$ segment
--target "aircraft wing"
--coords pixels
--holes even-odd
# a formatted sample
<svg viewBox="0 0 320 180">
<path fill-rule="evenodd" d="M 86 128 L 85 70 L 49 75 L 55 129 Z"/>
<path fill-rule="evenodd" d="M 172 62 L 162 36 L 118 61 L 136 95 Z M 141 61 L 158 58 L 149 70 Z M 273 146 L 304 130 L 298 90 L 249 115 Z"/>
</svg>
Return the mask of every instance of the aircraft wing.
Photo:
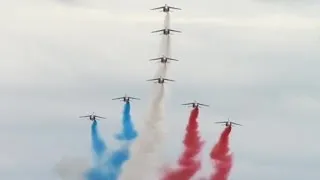
<svg viewBox="0 0 320 180">
<path fill-rule="evenodd" d="M 80 116 L 80 118 L 89 117 L 91 116 L 89 115 L 85 115 L 87 116 Z"/>
<path fill-rule="evenodd" d="M 153 31 L 150 33 L 154 33 L 163 31 L 165 29 L 162 29 L 160 30 Z"/>
<path fill-rule="evenodd" d="M 150 79 L 146 81 L 152 81 L 160 79 L 158 78 L 153 78 L 155 79 Z"/>
<path fill-rule="evenodd" d="M 167 58 L 167 59 L 175 61 L 179 61 L 179 60 L 171 58 Z"/>
<path fill-rule="evenodd" d="M 165 80 L 174 82 L 175 81 L 170 79 L 164 78 L 162 78 Z"/>
<path fill-rule="evenodd" d="M 149 9 L 151 10 L 155 10 L 164 8 L 164 6 L 160 7 Z"/>
<path fill-rule="evenodd" d="M 104 117 L 98 116 L 94 116 L 102 119 L 107 119 Z"/>
<path fill-rule="evenodd" d="M 124 97 L 120 97 L 116 98 L 111 99 L 113 100 L 116 100 L 121 99 Z"/>
<path fill-rule="evenodd" d="M 140 98 L 131 97 L 127 97 L 133 99 L 140 100 Z"/>
<path fill-rule="evenodd" d="M 243 125 L 237 123 L 231 122 L 231 124 L 233 124 L 241 126 Z"/>
<path fill-rule="evenodd" d="M 194 103 L 183 103 L 185 104 L 180 104 L 183 105 L 190 105 Z"/>
<path fill-rule="evenodd" d="M 177 32 L 181 33 L 181 31 L 170 29 L 169 28 L 170 31 Z"/>
<path fill-rule="evenodd" d="M 167 6 L 172 9 L 181 10 L 181 8 L 174 7 L 170 6 Z"/>
<path fill-rule="evenodd" d="M 159 60 L 162 58 L 153 58 L 155 59 L 150 59 L 150 61 Z"/>
<path fill-rule="evenodd" d="M 227 123 L 227 121 L 222 121 L 220 122 L 214 122 L 217 123 Z"/>
<path fill-rule="evenodd" d="M 208 107 L 210 106 L 205 104 L 199 103 L 197 104 Z"/>
</svg>

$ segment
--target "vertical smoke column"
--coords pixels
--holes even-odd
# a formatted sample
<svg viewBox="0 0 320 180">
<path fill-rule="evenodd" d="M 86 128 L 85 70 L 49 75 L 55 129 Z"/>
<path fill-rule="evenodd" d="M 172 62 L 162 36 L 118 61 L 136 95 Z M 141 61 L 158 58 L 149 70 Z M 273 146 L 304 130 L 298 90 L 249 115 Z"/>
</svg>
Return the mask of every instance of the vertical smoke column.
<svg viewBox="0 0 320 180">
<path fill-rule="evenodd" d="M 103 164 L 104 155 L 106 150 L 106 146 L 105 143 L 100 136 L 98 132 L 97 125 L 97 121 L 95 120 L 94 119 L 91 127 L 92 147 L 93 151 L 94 167 L 92 168 L 85 174 L 88 180 L 98 180 L 102 179 L 106 177 L 106 168 Z"/>
<path fill-rule="evenodd" d="M 171 46 L 170 39 L 170 35 L 162 35 L 160 45 L 159 52 L 158 56 L 160 57 L 164 56 L 166 57 L 170 57 L 171 55 L 171 49 L 170 51 Z M 166 77 L 167 73 L 168 65 L 168 63 L 159 63 L 159 65 L 155 74 L 154 73 L 154 78 L 165 77 Z M 168 13 L 166 13 L 164 23 L 164 28 L 170 28 L 170 14 Z M 157 86 L 156 87 L 157 89 Z"/>
<path fill-rule="evenodd" d="M 124 171 L 119 178 L 122 180 L 143 180 L 150 175 L 152 175 L 159 166 L 159 159 L 158 161 L 160 147 L 163 140 L 163 135 L 162 122 L 164 114 L 163 109 L 164 85 L 156 83 L 158 84 L 154 84 L 152 92 L 152 98 L 149 111 L 145 119 L 144 123 L 145 127 L 141 132 L 135 143 L 133 144 L 132 149 L 132 157 L 124 167 Z M 164 63 L 160 63 L 154 78 L 165 77 L 167 73 L 167 67 Z M 168 48 L 169 44 L 168 39 L 169 35 L 164 35 L 163 44 L 160 51 L 165 51 L 160 54 L 168 57 Z M 169 26 L 169 13 L 167 13 L 165 20 L 165 28 Z"/>
<path fill-rule="evenodd" d="M 134 127 L 131 116 L 131 106 L 130 102 L 126 102 L 124 105 L 123 114 L 122 122 L 123 128 L 121 133 L 117 135 L 116 134 L 116 139 L 120 140 L 129 141 L 130 141 L 136 138 L 138 133 L 137 132 Z"/>
<path fill-rule="evenodd" d="M 124 165 L 124 172 L 119 178 L 125 180 L 130 180 L 135 179 L 144 180 L 144 178 L 147 173 L 151 173 L 153 169 L 157 167 L 157 151 L 160 144 L 162 140 L 162 136 L 160 124 L 160 121 L 162 121 L 162 101 L 164 90 L 163 86 L 159 85 L 158 93 L 157 90 L 154 95 L 155 96 L 151 104 L 151 108 L 149 113 L 145 121 L 145 128 L 141 131 L 140 135 L 135 142 L 132 147 L 132 158 L 128 162 L 128 163 Z"/>
<path fill-rule="evenodd" d="M 178 161 L 179 167 L 178 169 L 167 172 L 164 177 L 163 180 L 188 180 L 192 178 L 195 174 L 201 167 L 200 160 L 196 160 L 197 156 L 201 150 L 203 143 L 200 139 L 200 138 L 198 130 L 198 124 L 197 120 L 199 112 L 199 109 L 200 108 L 196 107 L 191 111 L 188 124 L 186 130 L 186 134 L 183 143 L 184 143 L 185 149 Z"/>
<path fill-rule="evenodd" d="M 232 127 L 231 126 L 227 126 L 222 133 L 218 142 L 213 148 L 210 154 L 210 156 L 212 160 L 215 167 L 215 172 L 211 175 L 210 179 L 213 180 L 227 180 L 231 169 L 232 167 L 232 154 L 229 154 L 229 135 L 231 131 Z"/>
<path fill-rule="evenodd" d="M 92 147 L 94 154 L 94 158 L 96 161 L 96 163 L 100 163 L 99 162 L 102 158 L 106 149 L 106 147 L 105 143 L 100 136 L 98 132 L 97 126 L 97 121 L 95 120 L 94 119 L 91 128 L 92 146 Z"/>
<path fill-rule="evenodd" d="M 123 128 L 121 133 L 117 135 L 116 134 L 116 139 L 123 142 L 120 148 L 112 153 L 106 164 L 107 164 L 108 170 L 108 177 L 104 179 L 109 180 L 117 180 L 119 176 L 121 173 L 121 169 L 124 163 L 130 158 L 129 149 L 132 140 L 133 140 L 137 137 L 137 133 L 134 127 L 131 117 L 131 107 L 130 102 L 126 102 L 124 106 L 122 122 Z"/>
</svg>

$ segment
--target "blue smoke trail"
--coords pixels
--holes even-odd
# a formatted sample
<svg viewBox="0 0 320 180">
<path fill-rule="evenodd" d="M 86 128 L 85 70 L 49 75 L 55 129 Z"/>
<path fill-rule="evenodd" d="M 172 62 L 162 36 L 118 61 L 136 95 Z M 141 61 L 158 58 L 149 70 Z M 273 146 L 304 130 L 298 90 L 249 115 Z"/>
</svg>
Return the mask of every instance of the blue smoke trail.
<svg viewBox="0 0 320 180">
<path fill-rule="evenodd" d="M 120 148 L 112 153 L 110 158 L 107 163 L 109 168 L 109 173 L 110 171 L 109 178 L 111 180 L 117 180 L 121 172 L 122 165 L 128 160 L 130 156 L 129 151 L 129 147 L 131 143 L 132 140 L 136 138 L 138 134 L 134 128 L 134 127 L 133 123 L 131 119 L 131 113 L 130 115 L 131 109 L 130 102 L 126 102 L 124 106 L 122 124 L 123 124 L 123 128 L 121 133 L 116 135 L 115 137 L 117 140 L 124 141 L 124 142 Z"/>
<path fill-rule="evenodd" d="M 121 140 L 130 141 L 136 138 L 137 137 L 137 133 L 134 127 L 133 123 L 131 119 L 131 107 L 130 102 L 126 102 L 124 106 L 123 115 L 122 121 L 123 127 L 121 134 L 116 135 L 116 139 Z"/>
<path fill-rule="evenodd" d="M 93 151 L 94 167 L 89 170 L 85 175 L 88 180 L 106 180 L 105 166 L 104 168 L 103 165 L 101 161 L 103 160 L 104 154 L 107 148 L 105 143 L 100 136 L 97 129 L 97 122 L 98 121 L 94 120 L 91 127 L 92 147 Z"/>
<path fill-rule="evenodd" d="M 124 106 L 122 122 L 123 126 L 122 131 L 120 134 L 115 135 L 115 138 L 120 141 L 124 141 L 120 148 L 112 153 L 108 160 L 101 164 L 102 159 L 103 161 L 103 156 L 106 150 L 106 146 L 102 139 L 99 136 L 97 132 L 97 125 L 96 121 L 93 122 L 92 127 L 92 145 L 95 155 L 97 159 L 94 167 L 89 170 L 86 174 L 87 180 L 117 180 L 121 172 L 122 165 L 128 160 L 130 156 L 129 151 L 129 147 L 132 140 L 136 138 L 138 134 L 134 128 L 133 123 L 131 119 L 131 107 L 128 101 Z"/>
<path fill-rule="evenodd" d="M 106 149 L 106 146 L 104 142 L 100 136 L 97 129 L 97 122 L 98 121 L 94 120 L 91 127 L 92 146 L 93 150 L 95 154 L 95 156 L 98 160 L 102 158 L 104 153 Z"/>
</svg>

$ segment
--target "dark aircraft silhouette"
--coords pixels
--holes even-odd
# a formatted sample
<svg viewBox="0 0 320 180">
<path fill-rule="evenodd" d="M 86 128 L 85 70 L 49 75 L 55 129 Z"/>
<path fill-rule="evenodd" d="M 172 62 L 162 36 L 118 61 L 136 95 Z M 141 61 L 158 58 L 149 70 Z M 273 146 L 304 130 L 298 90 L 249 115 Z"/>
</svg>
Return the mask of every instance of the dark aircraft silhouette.
<svg viewBox="0 0 320 180">
<path fill-rule="evenodd" d="M 157 83 L 162 84 L 166 82 L 164 81 L 170 81 L 174 82 L 174 80 L 169 79 L 160 77 L 158 78 L 157 78 L 146 80 L 149 81 L 157 81 L 154 83 Z"/>
<path fill-rule="evenodd" d="M 242 126 L 241 124 L 235 123 L 231 121 L 230 120 L 228 117 L 228 121 L 215 122 L 215 123 L 226 124 L 224 125 L 228 127 L 229 126 L 235 125 Z"/>
<path fill-rule="evenodd" d="M 181 31 L 171 29 L 167 28 L 158 30 L 150 32 L 152 33 L 161 32 L 165 35 L 169 35 L 171 31 L 172 32 L 176 32 L 181 33 Z"/>
<path fill-rule="evenodd" d="M 162 56 L 162 57 L 151 59 L 149 60 L 151 61 L 155 61 L 160 60 L 161 63 L 169 63 L 169 61 L 179 61 L 179 60 L 171 58 L 165 57 L 167 56 Z"/>
<path fill-rule="evenodd" d="M 127 96 L 127 94 L 125 94 L 125 96 L 111 99 L 114 100 L 120 100 L 125 102 L 129 102 L 131 100 L 129 99 L 140 100 L 139 98 L 131 97 L 132 96 Z"/>
<path fill-rule="evenodd" d="M 84 118 L 88 117 L 90 121 L 91 119 L 91 121 L 98 120 L 99 118 L 102 119 L 107 119 L 104 117 L 98 116 L 94 114 L 94 111 L 91 115 L 81 116 L 80 117 L 80 118 Z"/>
<path fill-rule="evenodd" d="M 169 9 L 182 10 L 180 8 L 169 6 L 166 4 L 163 6 L 151 9 L 152 10 L 161 10 L 163 12 L 168 12 L 171 10 Z"/>
<path fill-rule="evenodd" d="M 194 102 L 182 104 L 183 105 L 193 105 L 191 107 L 195 108 L 196 107 L 200 107 L 203 106 L 208 107 L 210 106 L 205 104 L 199 103 L 196 101 L 194 101 Z"/>
</svg>

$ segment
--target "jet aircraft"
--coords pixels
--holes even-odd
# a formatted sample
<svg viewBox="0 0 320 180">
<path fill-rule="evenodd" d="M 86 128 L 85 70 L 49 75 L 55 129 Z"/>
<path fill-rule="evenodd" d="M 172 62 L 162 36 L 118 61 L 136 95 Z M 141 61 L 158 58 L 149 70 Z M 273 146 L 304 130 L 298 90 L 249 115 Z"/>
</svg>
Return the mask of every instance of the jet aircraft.
<svg viewBox="0 0 320 180">
<path fill-rule="evenodd" d="M 152 10 L 159 10 L 159 9 L 164 12 L 168 12 L 171 10 L 169 9 L 181 10 L 181 8 L 180 8 L 169 6 L 166 4 L 164 6 L 151 9 Z"/>
<path fill-rule="evenodd" d="M 174 82 L 174 80 L 169 79 L 161 77 L 157 78 L 146 80 L 149 81 L 157 81 L 154 83 L 157 83 L 162 84 L 166 82 L 164 81 L 170 81 Z"/>
<path fill-rule="evenodd" d="M 179 61 L 179 60 L 171 58 L 165 57 L 167 56 L 162 56 L 162 57 L 151 59 L 149 60 L 151 61 L 155 61 L 160 60 L 161 63 L 168 63 L 170 61 Z"/>
<path fill-rule="evenodd" d="M 243 125 L 230 121 L 229 117 L 228 120 L 228 121 L 215 122 L 215 123 L 226 124 L 224 125 L 228 127 L 234 125 L 242 126 Z"/>
<path fill-rule="evenodd" d="M 196 108 L 203 106 L 208 107 L 210 106 L 205 104 L 199 103 L 196 101 L 194 101 L 194 102 L 182 104 L 183 105 L 192 105 L 193 108 L 195 108 L 198 107 Z"/>
<path fill-rule="evenodd" d="M 171 29 L 167 28 L 158 30 L 150 32 L 152 33 L 161 32 L 165 35 L 169 35 L 171 31 L 172 32 L 176 32 L 181 33 L 181 31 Z"/>
<path fill-rule="evenodd" d="M 126 94 L 122 97 L 114 98 L 111 100 L 120 100 L 125 102 L 129 102 L 131 100 L 129 99 L 141 100 L 139 98 L 131 97 L 132 96 L 127 96 L 127 94 Z"/>
<path fill-rule="evenodd" d="M 80 117 L 80 118 L 84 118 L 88 117 L 90 121 L 91 119 L 91 121 L 98 120 L 99 118 L 102 119 L 107 119 L 104 117 L 98 116 L 94 114 L 94 111 L 91 115 L 81 116 Z"/>
</svg>

